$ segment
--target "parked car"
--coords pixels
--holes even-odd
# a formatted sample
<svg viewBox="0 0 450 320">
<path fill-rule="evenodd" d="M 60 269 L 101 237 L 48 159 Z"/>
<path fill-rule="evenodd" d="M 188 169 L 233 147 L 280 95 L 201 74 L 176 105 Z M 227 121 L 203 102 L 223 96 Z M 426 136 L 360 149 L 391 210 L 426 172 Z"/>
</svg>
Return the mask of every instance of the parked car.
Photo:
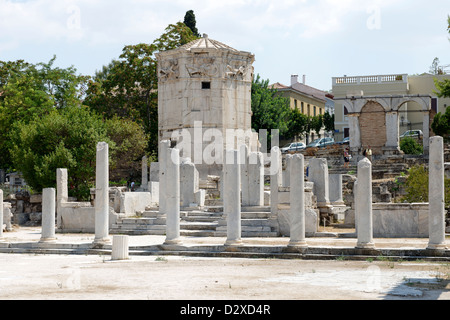
<svg viewBox="0 0 450 320">
<path fill-rule="evenodd" d="M 310 147 L 324 147 L 329 145 L 333 145 L 335 142 L 333 138 L 320 138 L 313 141 L 306 146 L 307 148 Z"/>
<path fill-rule="evenodd" d="M 420 130 L 409 130 L 400 135 L 400 139 L 407 137 L 415 138 L 420 139 L 422 139 L 423 135 L 423 132 Z"/>
<path fill-rule="evenodd" d="M 335 142 L 337 143 L 335 144 L 339 144 L 341 145 L 345 144 L 349 144 L 349 137 L 344 138 L 342 141 Z"/>
<path fill-rule="evenodd" d="M 306 145 L 302 142 L 291 142 L 293 143 L 289 143 L 280 149 L 282 153 L 284 153 L 298 151 L 302 150 L 306 148 Z"/>
</svg>

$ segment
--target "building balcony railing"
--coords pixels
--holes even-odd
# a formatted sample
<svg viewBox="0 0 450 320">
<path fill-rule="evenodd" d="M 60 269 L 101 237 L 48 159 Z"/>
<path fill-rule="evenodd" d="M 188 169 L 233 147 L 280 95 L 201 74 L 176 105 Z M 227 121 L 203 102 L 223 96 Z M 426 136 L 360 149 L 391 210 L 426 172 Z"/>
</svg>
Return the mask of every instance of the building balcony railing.
<svg viewBox="0 0 450 320">
<path fill-rule="evenodd" d="M 381 75 L 359 76 L 354 76 L 334 77 L 332 78 L 333 82 L 333 86 L 339 85 L 372 84 L 398 83 L 407 83 L 407 79 L 408 75 L 406 74 L 394 74 L 392 75 Z"/>
</svg>

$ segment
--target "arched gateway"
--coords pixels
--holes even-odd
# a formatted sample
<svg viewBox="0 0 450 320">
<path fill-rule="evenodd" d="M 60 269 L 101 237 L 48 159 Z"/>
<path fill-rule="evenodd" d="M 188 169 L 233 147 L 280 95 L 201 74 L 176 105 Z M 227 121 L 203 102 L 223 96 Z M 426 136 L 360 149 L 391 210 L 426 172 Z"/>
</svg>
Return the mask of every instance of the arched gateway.
<svg viewBox="0 0 450 320">
<path fill-rule="evenodd" d="M 334 99 L 342 101 L 343 105 L 348 111 L 350 131 L 350 148 L 352 152 L 359 153 L 364 148 L 370 145 L 375 154 L 396 154 L 400 152 L 399 143 L 399 110 L 401 106 L 408 102 L 415 102 L 420 106 L 423 117 L 423 141 L 424 153 L 428 153 L 429 147 L 430 127 L 431 95 L 403 95 L 401 96 L 354 96 Z"/>
</svg>

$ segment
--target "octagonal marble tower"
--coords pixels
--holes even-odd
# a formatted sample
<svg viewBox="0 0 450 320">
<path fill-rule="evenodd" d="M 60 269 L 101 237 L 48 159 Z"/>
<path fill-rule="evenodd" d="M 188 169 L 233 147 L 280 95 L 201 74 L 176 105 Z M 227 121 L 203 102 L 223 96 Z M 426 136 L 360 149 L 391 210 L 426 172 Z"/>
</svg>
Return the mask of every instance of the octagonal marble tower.
<svg viewBox="0 0 450 320">
<path fill-rule="evenodd" d="M 251 128 L 251 88 L 253 76 L 253 69 L 254 55 L 248 52 L 236 50 L 218 41 L 210 39 L 205 33 L 202 38 L 193 41 L 178 48 L 155 54 L 158 61 L 158 93 L 159 141 L 169 139 L 173 141 L 184 132 L 189 132 L 191 137 L 191 152 L 187 153 L 199 170 L 200 178 L 204 178 L 208 175 L 218 175 L 222 167 L 212 163 L 206 164 L 204 159 L 199 159 L 200 151 L 207 153 L 213 143 L 216 148 L 225 149 L 226 133 L 231 129 L 247 132 L 245 142 L 250 150 L 254 150 L 257 143 L 257 134 L 247 135 Z M 222 135 L 222 141 L 215 136 L 219 131 Z M 214 137 L 210 137 L 212 131 L 209 129 L 214 129 Z"/>
</svg>

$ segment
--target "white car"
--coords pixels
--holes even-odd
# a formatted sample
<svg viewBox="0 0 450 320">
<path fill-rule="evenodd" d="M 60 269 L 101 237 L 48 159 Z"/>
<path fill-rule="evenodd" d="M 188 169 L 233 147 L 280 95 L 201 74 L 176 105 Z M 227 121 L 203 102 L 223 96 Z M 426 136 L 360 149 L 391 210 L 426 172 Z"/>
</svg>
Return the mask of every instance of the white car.
<svg viewBox="0 0 450 320">
<path fill-rule="evenodd" d="M 306 148 L 306 145 L 302 142 L 291 142 L 293 143 L 288 143 L 288 144 L 281 148 L 280 149 L 281 152 L 284 153 L 296 151 L 302 150 Z"/>
<path fill-rule="evenodd" d="M 333 138 L 318 138 L 307 145 L 308 149 L 310 147 L 324 147 L 329 145 L 333 145 L 335 142 Z"/>
<path fill-rule="evenodd" d="M 405 132 L 399 137 L 401 139 L 407 137 L 416 138 L 421 139 L 423 136 L 423 132 L 420 130 L 409 130 Z"/>
</svg>

